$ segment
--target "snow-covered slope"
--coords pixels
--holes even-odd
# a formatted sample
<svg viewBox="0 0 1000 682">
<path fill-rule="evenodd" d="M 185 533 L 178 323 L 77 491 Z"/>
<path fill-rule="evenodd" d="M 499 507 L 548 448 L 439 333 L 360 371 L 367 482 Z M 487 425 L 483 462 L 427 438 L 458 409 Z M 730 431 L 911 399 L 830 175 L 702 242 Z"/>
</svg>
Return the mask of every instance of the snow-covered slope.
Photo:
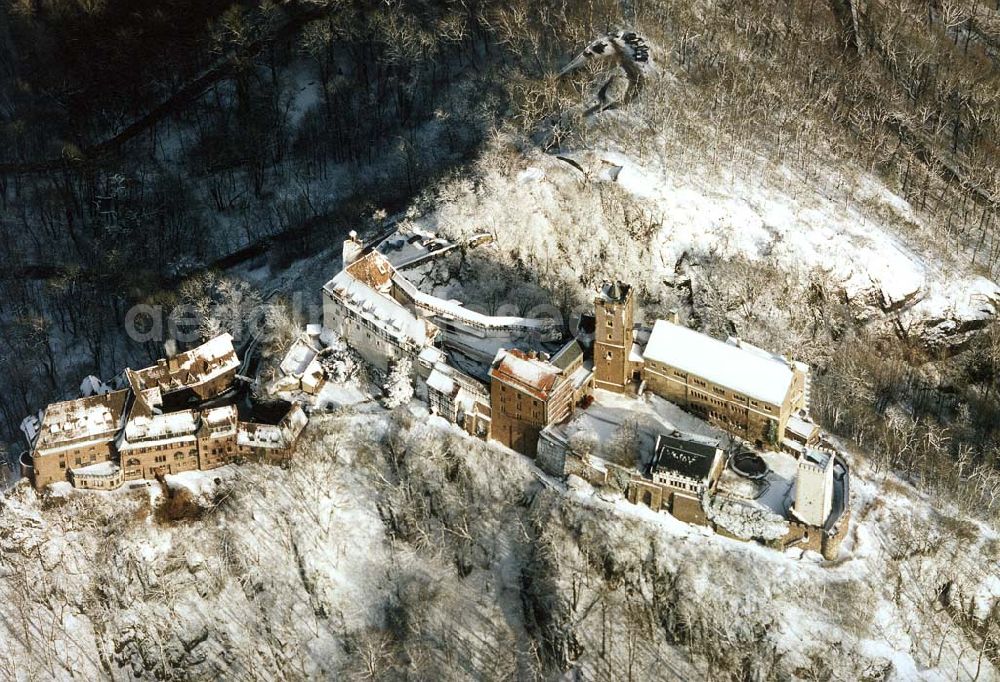
<svg viewBox="0 0 1000 682">
<path fill-rule="evenodd" d="M 486 226 L 502 233 L 525 261 L 554 256 L 552 244 L 577 239 L 576 252 L 566 253 L 572 265 L 604 263 L 616 270 L 627 269 L 657 295 L 657 283 L 675 281 L 681 262 L 709 258 L 766 263 L 803 288 L 818 280 L 850 301 L 860 319 L 896 317 L 907 331 L 933 344 L 975 327 L 994 317 L 1000 307 L 1000 286 L 976 272 L 967 256 L 933 243 L 932 229 L 908 203 L 871 175 L 832 171 L 820 176 L 760 160 L 754 172 L 730 172 L 672 162 L 669 155 L 648 155 L 642 162 L 617 151 L 583 151 L 555 156 L 536 154 L 524 157 L 505 173 L 489 169 L 487 182 L 475 191 L 462 192 L 439 214 L 444 225 L 461 231 Z M 619 229 L 600 214 L 610 209 L 633 215 L 646 241 L 619 257 L 587 259 L 596 244 L 608 255 L 606 232 Z M 515 205 L 498 210 L 494 198 L 505 184 L 519 197 Z M 609 207 L 609 186 L 622 190 Z M 787 309 L 798 305 L 793 299 L 776 304 Z"/>
<path fill-rule="evenodd" d="M 2 634 L 7 643 L 0 670 L 6 679 L 230 677 L 280 679 L 357 676 L 474 679 L 549 677 L 574 669 L 586 679 L 714 678 L 754 671 L 765 679 L 817 675 L 825 679 L 974 679 L 990 679 L 995 673 L 973 630 L 960 625 L 966 600 L 982 615 L 997 607 L 998 589 L 989 569 L 998 559 L 996 534 L 969 521 L 938 514 L 904 485 L 856 478 L 852 528 L 838 562 L 721 538 L 577 481 L 568 488 L 547 479 L 518 454 L 478 443 L 416 407 L 416 413 L 373 411 L 314 419 L 289 469 L 250 465 L 168 478 L 174 498 L 168 503 L 145 488 L 113 494 L 79 492 L 41 500 L 23 486 L 5 501 L 0 515 Z M 950 607 L 938 593 L 947 581 Z"/>
</svg>

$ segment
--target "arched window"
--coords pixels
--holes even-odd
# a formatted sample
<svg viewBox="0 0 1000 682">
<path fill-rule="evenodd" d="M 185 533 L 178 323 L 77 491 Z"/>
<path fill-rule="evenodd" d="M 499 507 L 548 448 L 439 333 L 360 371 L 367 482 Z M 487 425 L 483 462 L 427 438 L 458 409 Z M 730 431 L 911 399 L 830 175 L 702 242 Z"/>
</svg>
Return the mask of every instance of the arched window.
<svg viewBox="0 0 1000 682">
<path fill-rule="evenodd" d="M 129 458 L 126 463 L 129 466 L 136 466 L 140 465 L 140 461 L 138 459 L 134 458 Z"/>
</svg>

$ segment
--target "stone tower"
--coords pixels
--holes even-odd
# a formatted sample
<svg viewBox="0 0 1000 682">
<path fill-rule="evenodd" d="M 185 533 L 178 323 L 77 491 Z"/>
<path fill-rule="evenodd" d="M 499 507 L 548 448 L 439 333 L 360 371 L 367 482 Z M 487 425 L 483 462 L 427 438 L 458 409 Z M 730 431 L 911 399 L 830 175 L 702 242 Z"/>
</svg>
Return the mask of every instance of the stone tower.
<svg viewBox="0 0 1000 682">
<path fill-rule="evenodd" d="M 834 457 L 832 453 L 807 447 L 806 451 L 799 461 L 797 470 L 795 500 L 793 511 L 796 518 L 809 525 L 823 527 L 830 514 L 832 506 Z"/>
<path fill-rule="evenodd" d="M 359 239 L 356 231 L 351 230 L 347 239 L 343 242 L 342 259 L 342 268 L 345 268 L 358 260 L 362 254 L 364 247 L 362 241 Z"/>
<path fill-rule="evenodd" d="M 595 387 L 621 393 L 631 381 L 630 362 L 629 357 L 633 341 L 634 303 L 632 286 L 619 282 L 605 282 L 594 302 L 595 314 L 594 351 Z"/>
</svg>

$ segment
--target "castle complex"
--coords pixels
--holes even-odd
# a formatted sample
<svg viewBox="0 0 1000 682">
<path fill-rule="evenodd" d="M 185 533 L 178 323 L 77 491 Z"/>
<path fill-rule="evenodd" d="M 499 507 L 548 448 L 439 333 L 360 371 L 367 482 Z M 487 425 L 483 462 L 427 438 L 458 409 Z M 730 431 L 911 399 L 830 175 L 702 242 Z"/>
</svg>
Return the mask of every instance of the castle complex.
<svg viewBox="0 0 1000 682">
<path fill-rule="evenodd" d="M 59 481 L 69 481 L 74 487 L 109 490 L 133 480 L 148 479 L 195 469 L 210 470 L 244 457 L 278 462 L 290 456 L 291 447 L 306 424 L 306 417 L 300 406 L 291 404 L 275 425 L 240 420 L 236 404 L 205 405 L 205 401 L 224 402 L 226 395 L 233 392 L 239 362 L 229 334 L 223 334 L 189 351 L 140 370 L 125 369 L 121 378 L 125 388 L 49 405 L 38 418 L 30 417 L 21 425 L 31 449 L 21 457 L 21 472 L 38 489 Z"/>
<path fill-rule="evenodd" d="M 367 249 L 353 233 L 344 245 L 342 268 L 323 288 L 323 328 L 349 345 L 376 373 L 410 374 L 415 394 L 440 416 L 472 436 L 492 440 L 534 459 L 541 469 L 556 477 L 579 476 L 595 485 L 616 488 L 630 501 L 741 540 L 759 540 L 777 548 L 810 549 L 834 559 L 849 522 L 849 470 L 846 460 L 822 439 L 819 427 L 809 419 L 810 367 L 731 337 L 724 342 L 680 325 L 675 314 L 645 327 L 635 321 L 636 291 L 626 282 L 604 282 L 593 299 L 593 315 L 571 336 L 553 319 L 489 315 L 418 290 L 378 249 Z M 139 370 L 125 369 L 113 391 L 91 376 L 82 384 L 85 397 L 53 404 L 21 424 L 31 450 L 21 456 L 21 472 L 38 489 L 63 480 L 78 488 L 110 490 L 129 482 L 197 469 L 207 470 L 247 458 L 275 462 L 286 460 L 307 419 L 298 402 L 265 419 L 241 420 L 236 377 L 241 364 L 228 333 L 192 349 Z M 316 396 L 327 379 L 319 352 L 309 339 L 324 332 L 313 324 L 282 360 L 280 386 Z M 661 413 L 670 403 L 732 436 L 731 441 L 678 431 Z"/>
<path fill-rule="evenodd" d="M 324 328 L 338 334 L 373 367 L 385 373 L 402 358 L 409 358 L 417 393 L 434 411 L 473 435 L 490 439 L 537 460 L 539 466 L 553 475 L 577 474 L 601 486 L 615 482 L 631 501 L 667 511 L 688 522 L 710 525 L 723 535 L 815 550 L 835 557 L 849 520 L 846 460 L 820 443 L 820 430 L 808 417 L 810 383 L 808 366 L 764 350 L 733 337 L 723 342 L 678 324 L 676 320 L 656 320 L 651 329 L 635 324 L 635 290 L 625 282 L 605 282 L 594 297 L 593 329 L 566 340 L 553 320 L 486 315 L 417 290 L 378 250 L 365 249 L 353 233 L 343 247 L 343 269 L 324 286 Z M 566 432 L 579 419 L 586 419 L 603 392 L 637 396 L 655 394 L 752 446 L 799 463 L 791 481 L 774 473 L 762 459 L 745 471 L 728 458 L 718 441 L 685 434 L 663 425 L 650 452 L 634 452 L 643 465 L 635 469 L 574 451 Z M 772 494 L 784 481 L 783 495 Z"/>
</svg>

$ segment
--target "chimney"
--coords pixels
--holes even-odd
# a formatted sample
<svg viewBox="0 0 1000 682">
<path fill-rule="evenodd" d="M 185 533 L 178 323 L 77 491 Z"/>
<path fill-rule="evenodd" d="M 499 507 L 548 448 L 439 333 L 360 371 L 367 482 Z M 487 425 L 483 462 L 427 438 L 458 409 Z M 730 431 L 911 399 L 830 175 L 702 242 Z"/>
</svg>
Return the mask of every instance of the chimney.
<svg viewBox="0 0 1000 682">
<path fill-rule="evenodd" d="M 675 325 L 679 324 L 679 318 L 678 313 L 676 309 L 671 309 L 668 313 L 667 320 Z"/>
<path fill-rule="evenodd" d="M 175 339 L 167 339 L 164 343 L 165 358 L 169 359 L 172 358 L 176 355 L 177 351 L 177 343 Z"/>
</svg>

